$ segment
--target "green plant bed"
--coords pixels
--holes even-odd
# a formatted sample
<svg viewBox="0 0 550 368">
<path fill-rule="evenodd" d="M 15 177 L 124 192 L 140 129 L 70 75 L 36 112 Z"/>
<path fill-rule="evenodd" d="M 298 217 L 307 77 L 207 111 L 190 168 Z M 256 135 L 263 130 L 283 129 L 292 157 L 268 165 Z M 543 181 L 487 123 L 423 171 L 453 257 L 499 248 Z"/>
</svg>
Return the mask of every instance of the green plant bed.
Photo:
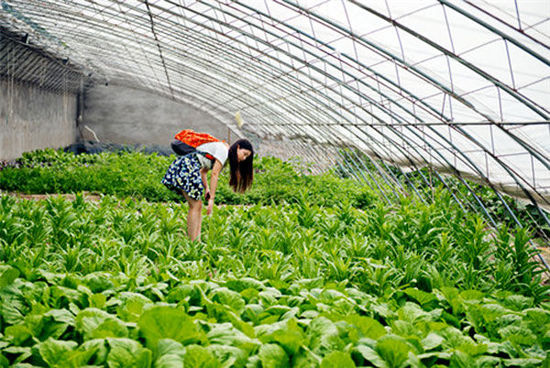
<svg viewBox="0 0 550 368">
<path fill-rule="evenodd" d="M 0 171 L 0 189 L 7 191 L 17 191 L 29 194 L 93 192 L 156 201 L 179 201 L 183 198 L 168 190 L 160 182 L 168 167 L 175 158 L 137 152 L 125 152 L 75 155 L 61 150 L 46 149 L 24 154 L 15 167 L 7 167 Z M 376 198 L 370 191 L 352 180 L 342 180 L 329 173 L 315 176 L 308 176 L 297 173 L 291 165 L 275 158 L 267 157 L 255 161 L 255 179 L 252 189 L 244 195 L 233 193 L 228 184 L 228 168 L 224 169 L 220 178 L 216 201 L 220 203 L 233 204 L 251 204 L 292 203 L 304 198 L 315 204 L 323 206 L 334 206 L 349 200 L 366 209 Z"/>
<path fill-rule="evenodd" d="M 436 173 L 431 167 L 425 167 L 408 172 L 395 166 L 389 165 L 379 160 L 374 160 L 359 149 L 340 149 L 342 159 L 333 170 L 335 175 L 342 178 L 347 178 L 353 175 L 360 178 L 368 178 L 374 174 L 376 178 L 379 168 L 385 168 L 393 179 L 397 181 L 411 192 L 419 194 L 425 198 L 431 198 L 434 192 L 445 190 L 451 191 L 461 203 L 471 211 L 476 211 L 480 213 L 486 213 L 498 224 L 514 227 L 519 223 L 533 231 L 533 236 L 549 245 L 550 227 L 547 219 L 550 215 L 547 211 L 534 205 L 525 199 L 519 200 L 502 193 L 498 193 L 485 183 L 481 184 L 465 178 L 459 179 L 455 176 Z M 391 192 L 391 188 L 386 188 L 387 192 Z"/>
<path fill-rule="evenodd" d="M 228 277 L 221 280 L 180 280 L 169 274 L 134 277 L 123 274 L 93 273 L 82 275 L 72 273 L 58 274 L 40 271 L 32 281 L 17 276 L 17 271 L 9 266 L 0 266 L 1 278 L 0 296 L 2 324 L 0 342 L 0 365 L 19 367 L 258 367 L 395 367 L 492 366 L 536 367 L 548 365 L 550 311 L 547 305 L 537 307 L 527 298 L 505 293 L 491 296 L 478 292 L 445 288 L 429 294 L 414 288 L 403 289 L 383 298 L 371 296 L 356 289 L 323 282 L 318 279 L 300 280 L 285 288 L 278 287 L 267 280 Z"/>
<path fill-rule="evenodd" d="M 495 366 L 536 367 L 550 364 L 550 310 L 547 287 L 542 286 L 534 264 L 530 260 L 524 231 L 512 235 L 505 229 L 490 236 L 484 223 L 474 215 L 463 215 L 444 194 L 431 207 L 410 199 L 391 207 L 379 204 L 368 211 L 358 211 L 348 203 L 335 207 L 322 207 L 299 200 L 294 204 L 217 207 L 211 217 L 204 217 L 202 242 L 190 242 L 185 235 L 186 204 L 159 203 L 105 196 L 99 202 L 88 202 L 79 194 L 72 202 L 58 196 L 36 201 L 0 196 L 0 366 L 39 367 L 131 367 L 347 367 L 364 366 L 387 367 Z"/>
<path fill-rule="evenodd" d="M 243 196 L 229 191 L 226 177 L 222 177 L 216 202 L 248 206 L 218 206 L 212 215 L 203 217 L 202 242 L 190 242 L 186 236 L 187 205 L 159 182 L 172 158 L 128 152 L 76 156 L 48 149 L 23 157 L 18 166 L 0 170 L 0 189 L 36 193 L 102 192 L 100 201 L 86 201 L 80 193 L 71 202 L 59 196 L 33 202 L 0 194 L 0 366 L 38 367 L 123 366 L 158 367 L 344 367 L 365 366 L 386 367 L 489 366 L 536 367 L 549 365 L 550 335 L 549 288 L 541 282 L 540 268 L 533 260 L 529 232 L 501 227 L 494 231 L 476 214 L 463 213 L 447 191 L 434 191 L 431 205 L 409 196 L 390 206 L 366 188 L 331 175 L 302 176 L 289 164 L 273 158 L 257 159 L 254 188 Z"/>
<path fill-rule="evenodd" d="M 378 206 L 368 211 L 360 211 L 347 204 L 332 208 L 325 208 L 305 202 L 273 206 L 217 207 L 213 215 L 204 217 L 201 243 L 190 243 L 186 236 L 187 205 L 174 203 L 155 203 L 105 196 L 98 202 L 86 202 L 81 194 L 73 201 L 53 197 L 36 202 L 2 196 L 0 202 L 0 231 L 1 237 L 0 260 L 11 264 L 29 277 L 39 266 L 55 272 L 77 272 L 86 273 L 98 271 L 150 272 L 150 263 L 158 269 L 180 267 L 180 261 L 199 261 L 189 275 L 205 277 L 214 270 L 289 284 L 297 279 L 322 277 L 328 281 L 344 282 L 368 293 L 382 295 L 388 290 L 413 286 L 428 292 L 433 288 L 453 286 L 461 290 L 475 289 L 485 292 L 502 289 L 532 297 L 538 303 L 548 298 L 548 287 L 541 284 L 538 265 L 531 257 L 527 234 L 522 229 L 513 235 L 504 227 L 497 233 L 489 233 L 485 224 L 477 215 L 465 215 L 444 195 L 430 206 L 410 200 L 398 206 Z"/>
</svg>

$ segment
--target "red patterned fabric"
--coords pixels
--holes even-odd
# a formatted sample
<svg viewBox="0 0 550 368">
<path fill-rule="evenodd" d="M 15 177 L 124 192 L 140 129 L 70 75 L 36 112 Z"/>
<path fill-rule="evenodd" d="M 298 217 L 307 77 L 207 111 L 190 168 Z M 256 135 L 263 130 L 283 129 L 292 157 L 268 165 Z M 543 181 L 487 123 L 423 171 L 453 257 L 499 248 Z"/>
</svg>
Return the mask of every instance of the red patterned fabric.
<svg viewBox="0 0 550 368">
<path fill-rule="evenodd" d="M 185 129 L 176 134 L 175 139 L 176 139 L 191 146 L 196 148 L 196 147 L 206 143 L 214 142 L 218 142 L 220 140 L 206 133 L 201 133 L 195 132 L 191 129 Z"/>
<path fill-rule="evenodd" d="M 175 139 L 180 141 L 190 146 L 195 148 L 203 144 L 213 142 L 219 142 L 220 140 L 206 133 L 201 133 L 195 132 L 191 129 L 186 129 L 181 131 L 175 135 Z M 211 160 L 216 159 L 212 155 L 208 154 L 204 156 Z"/>
</svg>

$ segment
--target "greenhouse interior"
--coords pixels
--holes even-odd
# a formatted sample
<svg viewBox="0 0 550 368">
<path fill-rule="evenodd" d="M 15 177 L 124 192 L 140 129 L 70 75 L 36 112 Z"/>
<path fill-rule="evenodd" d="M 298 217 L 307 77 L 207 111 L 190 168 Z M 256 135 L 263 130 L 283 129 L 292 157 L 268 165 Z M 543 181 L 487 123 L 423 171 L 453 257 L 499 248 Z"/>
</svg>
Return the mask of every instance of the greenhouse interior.
<svg viewBox="0 0 550 368">
<path fill-rule="evenodd" d="M 0 21 L 0 367 L 141 367 L 240 367 L 245 368 L 328 367 L 550 367 L 550 0 L 530 0 L 1 0 Z"/>
</svg>

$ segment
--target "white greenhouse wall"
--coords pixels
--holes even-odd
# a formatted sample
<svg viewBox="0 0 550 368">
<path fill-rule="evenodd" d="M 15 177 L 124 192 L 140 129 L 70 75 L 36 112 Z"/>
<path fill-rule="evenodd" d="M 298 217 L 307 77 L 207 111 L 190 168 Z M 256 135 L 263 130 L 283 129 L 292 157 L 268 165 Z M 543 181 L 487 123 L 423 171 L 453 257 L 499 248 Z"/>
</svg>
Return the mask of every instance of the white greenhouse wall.
<svg viewBox="0 0 550 368">
<path fill-rule="evenodd" d="M 5 79 L 0 79 L 0 160 L 12 160 L 18 158 L 25 152 L 46 148 L 57 148 L 66 146 L 75 142 L 77 138 L 76 116 L 77 110 L 77 96 L 71 93 L 58 94 L 39 88 L 21 84 Z"/>
<path fill-rule="evenodd" d="M 134 88 L 111 83 L 107 86 L 103 85 L 96 85 L 85 90 L 83 117 L 83 121 L 80 127 L 84 140 L 95 140 L 95 135 L 100 142 L 122 144 L 151 144 L 168 146 L 176 133 L 183 129 L 189 128 L 199 132 L 205 132 L 213 135 L 221 139 L 227 139 L 228 128 L 213 116 L 190 105 L 172 100 L 157 94 Z"/>
</svg>

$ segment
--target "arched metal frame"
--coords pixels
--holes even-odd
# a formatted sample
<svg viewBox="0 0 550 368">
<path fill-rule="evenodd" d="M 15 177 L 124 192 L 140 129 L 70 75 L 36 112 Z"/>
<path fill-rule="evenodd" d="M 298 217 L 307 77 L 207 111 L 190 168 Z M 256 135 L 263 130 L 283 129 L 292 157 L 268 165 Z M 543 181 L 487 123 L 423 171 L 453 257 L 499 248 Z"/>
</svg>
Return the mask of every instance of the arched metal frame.
<svg viewBox="0 0 550 368">
<path fill-rule="evenodd" d="M 543 31 L 550 20 L 542 14 L 532 14 L 515 3 L 514 13 L 509 15 L 500 3 L 485 1 L 483 7 L 471 1 L 445 0 L 424 0 L 407 4 L 385 0 L 372 1 L 342 0 L 273 0 L 269 1 L 175 0 L 1 0 L 0 25 L 20 34 L 27 34 L 32 43 L 79 66 L 96 81 L 116 81 L 145 88 L 209 111 L 236 130 L 233 114 L 239 110 L 247 123 L 245 128 L 263 137 L 305 138 L 320 145 L 333 143 L 362 150 L 384 184 L 369 183 L 387 199 L 417 189 L 399 181 L 388 165 L 398 168 L 407 182 L 407 171 L 429 166 L 437 170 L 451 173 L 468 186 L 463 177 L 474 177 L 493 188 L 508 210 L 508 205 L 498 191 L 504 191 L 527 199 L 539 209 L 539 214 L 550 223 L 541 207 L 550 208 L 550 104 L 544 90 L 550 82 L 550 36 Z M 475 204 L 464 198 L 453 197 L 462 207 L 479 208 L 494 222 L 480 198 L 473 191 Z M 489 56 L 498 46 L 504 51 L 500 60 Z M 480 33 L 480 40 L 466 40 L 473 31 Z M 357 160 L 357 167 L 348 169 L 360 172 L 367 168 Z M 479 61 L 480 56 L 488 56 L 487 65 Z"/>
</svg>

